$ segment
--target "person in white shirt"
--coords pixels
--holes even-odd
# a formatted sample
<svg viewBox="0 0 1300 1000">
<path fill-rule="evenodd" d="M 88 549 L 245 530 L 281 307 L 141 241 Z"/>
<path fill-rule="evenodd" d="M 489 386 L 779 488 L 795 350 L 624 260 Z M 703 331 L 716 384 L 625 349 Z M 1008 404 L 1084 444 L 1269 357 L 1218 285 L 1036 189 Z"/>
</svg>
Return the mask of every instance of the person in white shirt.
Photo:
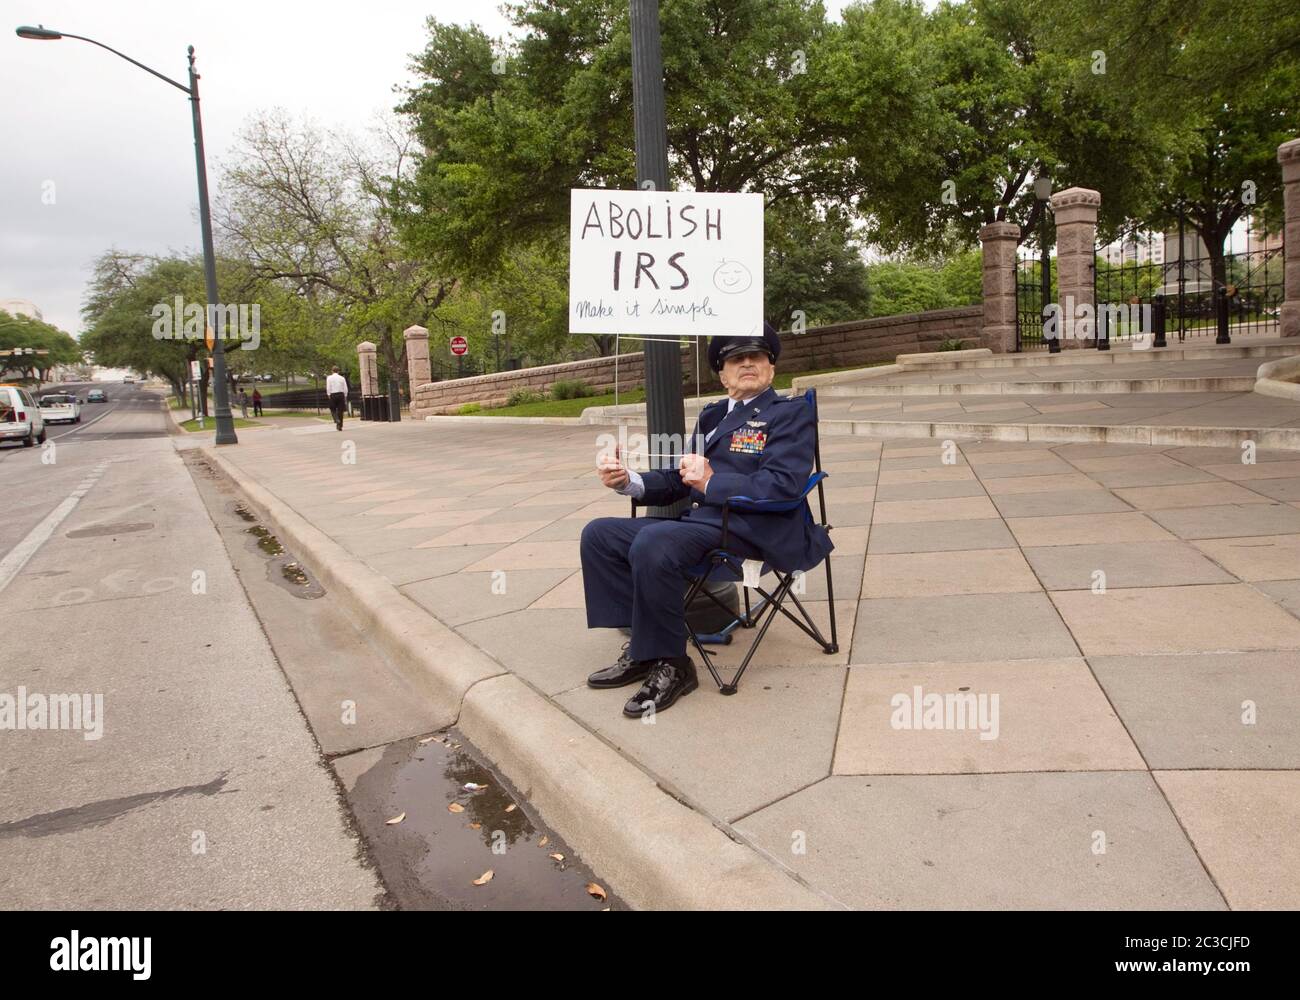
<svg viewBox="0 0 1300 1000">
<path fill-rule="evenodd" d="M 325 386 L 329 401 L 330 412 L 339 431 L 343 430 L 343 419 L 346 408 L 348 387 L 346 378 L 341 374 L 338 366 L 333 366 L 331 374 L 327 377 Z"/>
</svg>

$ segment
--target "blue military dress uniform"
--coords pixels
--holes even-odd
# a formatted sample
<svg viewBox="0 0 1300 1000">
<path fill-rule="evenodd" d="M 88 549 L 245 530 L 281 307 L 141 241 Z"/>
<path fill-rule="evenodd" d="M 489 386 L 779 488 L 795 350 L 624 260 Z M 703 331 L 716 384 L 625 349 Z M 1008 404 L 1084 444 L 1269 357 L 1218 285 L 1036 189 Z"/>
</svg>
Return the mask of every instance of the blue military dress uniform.
<svg viewBox="0 0 1300 1000">
<path fill-rule="evenodd" d="M 708 441 L 694 448 L 708 459 L 713 472 L 704 494 L 684 483 L 676 469 L 640 473 L 645 489 L 643 503 L 663 507 L 689 496 L 693 503 L 680 519 L 602 518 L 588 522 L 582 534 L 581 553 L 588 628 L 631 626 L 632 639 L 628 654 L 634 661 L 686 656 L 687 635 L 683 618 L 685 573 L 721 542 L 722 504 L 727 497 L 744 496 L 756 499 L 792 499 L 801 493 L 814 466 L 815 415 L 801 399 L 787 399 L 770 387 L 755 398 L 728 411 L 729 399 L 716 402 L 701 410 L 691 441 Z M 781 513 L 730 512 L 728 516 L 729 551 L 745 559 L 761 559 L 780 571 L 805 570 L 817 565 L 834 549 L 828 533 L 808 516 L 806 503 L 793 511 Z"/>
</svg>

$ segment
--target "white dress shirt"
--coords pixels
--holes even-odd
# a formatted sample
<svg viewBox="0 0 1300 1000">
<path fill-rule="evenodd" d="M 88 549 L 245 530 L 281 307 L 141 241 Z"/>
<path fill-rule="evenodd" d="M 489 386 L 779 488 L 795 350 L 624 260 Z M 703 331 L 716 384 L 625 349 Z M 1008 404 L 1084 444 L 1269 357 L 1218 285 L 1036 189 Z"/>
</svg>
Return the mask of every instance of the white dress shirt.
<svg viewBox="0 0 1300 1000">
<path fill-rule="evenodd" d="M 341 373 L 332 373 L 326 377 L 325 386 L 327 394 L 340 393 L 346 393 L 348 389 L 346 378 Z"/>
<path fill-rule="evenodd" d="M 645 493 L 645 486 L 641 475 L 635 470 L 627 469 L 629 480 L 623 487 L 615 490 L 619 494 L 641 499 Z M 738 405 L 748 405 L 758 394 L 743 400 L 729 399 L 728 403 L 727 416 Z M 708 444 L 717 429 L 717 426 L 705 436 L 705 443 Z M 707 483 L 705 491 L 707 496 Z M 723 422 L 719 421 L 718 427 Z"/>
</svg>

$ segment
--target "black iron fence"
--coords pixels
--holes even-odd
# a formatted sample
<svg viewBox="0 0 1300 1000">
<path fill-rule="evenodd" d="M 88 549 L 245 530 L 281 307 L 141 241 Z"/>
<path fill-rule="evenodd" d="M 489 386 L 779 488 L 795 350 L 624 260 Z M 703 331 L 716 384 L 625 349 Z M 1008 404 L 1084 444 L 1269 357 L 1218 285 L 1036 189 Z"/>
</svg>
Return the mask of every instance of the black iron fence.
<svg viewBox="0 0 1300 1000">
<path fill-rule="evenodd" d="M 1131 237 L 1097 250 L 1095 261 L 1094 292 L 1098 346 L 1105 347 L 1114 342 L 1135 341 L 1154 348 L 1198 338 L 1213 338 L 1215 343 L 1230 343 L 1236 335 L 1277 335 L 1284 290 L 1281 240 L 1258 235 L 1247 219 L 1221 248 L 1209 249 L 1186 222 L 1169 233 Z"/>
<path fill-rule="evenodd" d="M 1040 250 L 1032 246 L 1022 246 L 1017 253 L 1015 278 L 1016 286 L 1016 351 L 1046 350 L 1050 346 L 1044 332 L 1047 319 L 1044 306 L 1056 301 L 1057 281 L 1055 257 L 1050 259 L 1046 269 L 1047 285 L 1044 289 L 1044 271 Z"/>
</svg>

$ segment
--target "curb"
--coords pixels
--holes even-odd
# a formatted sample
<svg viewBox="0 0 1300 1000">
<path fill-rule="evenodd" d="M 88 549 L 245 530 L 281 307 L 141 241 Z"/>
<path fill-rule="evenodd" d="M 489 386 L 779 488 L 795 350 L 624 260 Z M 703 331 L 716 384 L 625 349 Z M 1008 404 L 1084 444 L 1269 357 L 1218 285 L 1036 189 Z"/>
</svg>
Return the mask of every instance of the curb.
<svg viewBox="0 0 1300 1000">
<path fill-rule="evenodd" d="M 543 417 L 501 416 L 495 417 L 469 414 L 461 416 L 453 415 L 427 415 L 420 419 L 427 423 L 484 424 L 493 425 L 512 424 L 577 426 L 582 422 L 579 417 Z"/>
<path fill-rule="evenodd" d="M 520 789 L 549 825 L 580 849 L 584 858 L 622 897 L 638 909 L 840 909 L 751 848 L 732 839 L 706 817 L 663 792 L 654 779 L 505 668 L 405 597 L 391 582 L 350 553 L 226 459 L 211 442 L 198 446 L 220 467 L 299 557 L 309 561 L 318 579 L 343 602 L 408 679 L 434 699 L 437 709 L 434 729 L 454 724 Z"/>
</svg>

